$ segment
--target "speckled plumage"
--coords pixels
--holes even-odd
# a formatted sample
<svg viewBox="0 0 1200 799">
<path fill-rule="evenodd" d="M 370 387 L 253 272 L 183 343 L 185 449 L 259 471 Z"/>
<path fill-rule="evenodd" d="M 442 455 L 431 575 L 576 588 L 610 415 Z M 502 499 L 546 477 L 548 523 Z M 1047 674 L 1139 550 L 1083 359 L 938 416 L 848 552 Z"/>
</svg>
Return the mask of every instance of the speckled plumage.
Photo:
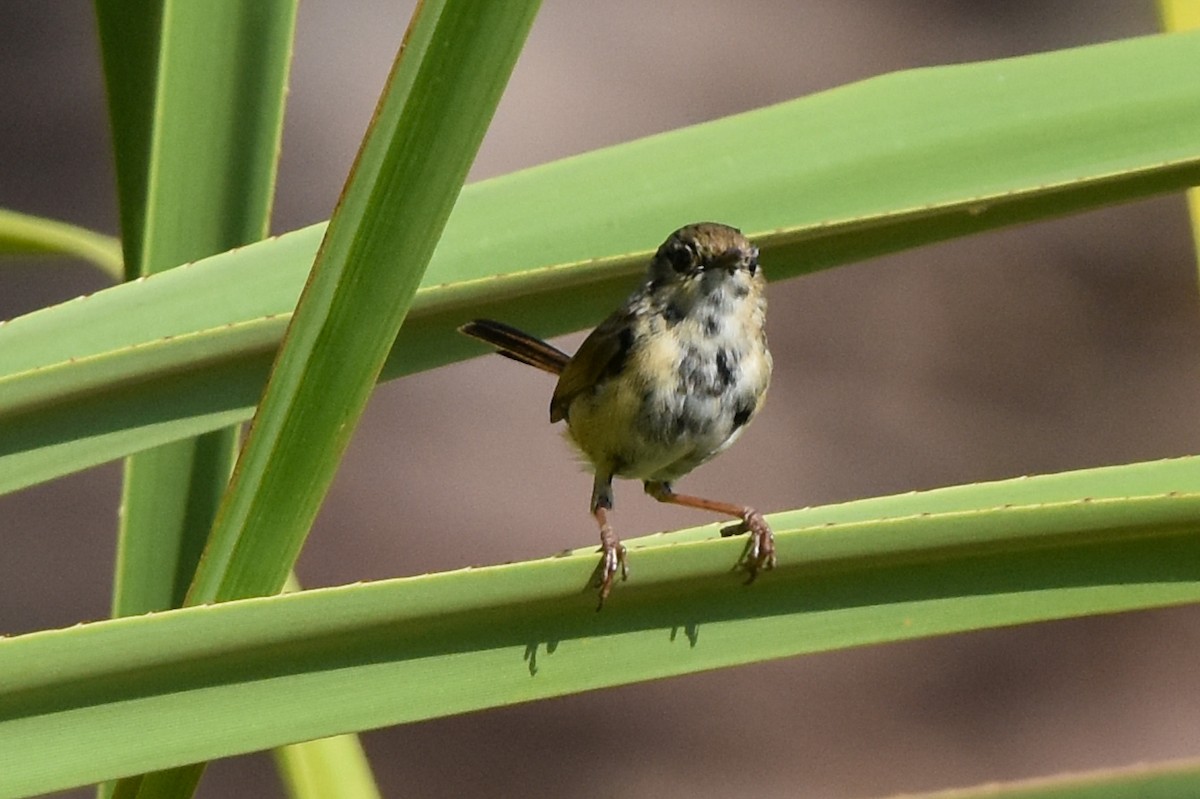
<svg viewBox="0 0 1200 799">
<path fill-rule="evenodd" d="M 758 251 L 735 230 L 710 223 L 686 227 L 674 234 L 657 252 L 643 285 L 587 338 L 562 374 L 551 403 L 551 421 L 566 419 L 569 435 L 596 470 L 593 511 L 599 503 L 611 508 L 610 479 L 614 476 L 669 483 L 680 478 L 733 443 L 758 410 L 769 383 L 772 366 L 765 331 L 765 279 L 757 261 Z M 681 271 L 673 267 L 671 257 L 695 261 Z M 673 255 L 682 242 L 692 249 L 693 255 Z M 607 368 L 599 368 L 592 353 L 602 354 Z"/>
<path fill-rule="evenodd" d="M 747 565 L 751 575 L 774 564 L 773 537 L 761 514 L 750 508 L 675 494 L 670 484 L 733 444 L 761 407 L 773 368 L 765 331 L 765 281 L 756 249 L 737 229 L 715 223 L 699 223 L 676 230 L 657 250 L 642 286 L 588 336 L 573 357 L 501 323 L 480 319 L 461 328 L 463 332 L 499 347 L 503 355 L 560 375 L 550 403 L 551 422 L 565 420 L 569 437 L 595 470 L 591 509 L 600 525 L 604 557 L 600 588 L 603 601 L 618 570 L 625 574 L 625 549 L 608 523 L 606 511 L 612 508 L 612 477 L 642 479 L 647 492 L 658 500 L 712 510 L 742 519 L 742 527 L 752 533 Z"/>
</svg>

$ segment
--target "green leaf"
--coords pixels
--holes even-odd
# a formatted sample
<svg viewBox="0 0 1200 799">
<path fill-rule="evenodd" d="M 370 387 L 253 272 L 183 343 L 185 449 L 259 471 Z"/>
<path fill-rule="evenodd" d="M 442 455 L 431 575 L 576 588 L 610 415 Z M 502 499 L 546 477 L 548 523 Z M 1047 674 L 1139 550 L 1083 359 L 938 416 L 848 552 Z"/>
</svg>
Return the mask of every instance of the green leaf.
<svg viewBox="0 0 1200 799">
<path fill-rule="evenodd" d="M 186 601 L 195 604 L 279 591 L 301 547 L 435 247 L 532 22 L 539 2 L 495 4 L 485 8 L 466 0 L 434 0 L 418 6 L 288 330 L 228 491 L 224 495 Z M 179 774 L 146 775 L 138 789 L 138 796 L 161 796 L 160 786 L 179 782 Z"/>
<path fill-rule="evenodd" d="M 1200 601 L 1200 564 L 1194 556 L 1200 533 L 1200 457 L 958 487 L 774 515 L 780 566 L 748 586 L 732 568 L 745 542 L 717 537 L 716 526 L 629 542 L 636 577 L 619 586 L 601 614 L 596 612 L 591 580 L 598 558 L 594 551 L 527 562 L 226 603 L 101 622 L 0 640 L 0 797 L 54 790 L 105 778 L 339 733 L 784 656 L 1014 624 Z"/>
<path fill-rule="evenodd" d="M 264 238 L 268 229 L 295 15 L 295 0 L 277 0 L 248 4 L 235 0 L 216 0 L 202 4 L 164 0 L 136 4 L 99 0 L 96 4 L 108 85 L 128 275 L 144 276 Z M 180 605 L 229 476 L 237 444 L 236 427 L 134 455 L 126 462 L 113 613 L 123 616 Z"/>
<path fill-rule="evenodd" d="M 331 796 L 340 799 L 379 799 L 380 795 L 364 752 L 356 735 L 341 735 L 276 748 L 273 756 L 291 799 L 326 799 Z"/>
<path fill-rule="evenodd" d="M 189 605 L 278 592 L 300 550 L 423 275 L 536 14 L 539 0 L 482 7 L 465 0 L 446 0 L 419 5 L 301 297 L 189 594 Z"/>
<path fill-rule="evenodd" d="M 291 799 L 326 799 L 331 796 L 340 799 L 381 799 L 369 762 L 358 737 L 352 733 L 277 747 L 273 753 L 278 770 Z M 290 574 L 284 589 L 289 593 L 302 590 L 294 574 Z"/>
<path fill-rule="evenodd" d="M 170 2 L 132 4 L 99 0 L 97 7 L 107 74 L 120 201 L 130 276 L 153 274 L 183 262 L 262 239 L 268 231 L 296 9 L 294 0 L 252 3 L 224 0 L 201 4 Z M 131 615 L 181 605 L 233 465 L 238 430 L 234 427 L 137 454 L 126 460 L 113 606 L 114 615 Z M 352 739 L 294 747 L 282 758 L 288 775 L 334 769 L 337 757 L 362 756 L 356 740 Z M 101 795 L 136 796 L 145 781 L 137 779 L 104 788 Z M 193 791 L 199 775 L 181 775 L 170 791 L 183 796 Z"/>
<path fill-rule="evenodd" d="M 77 257 L 89 262 L 114 279 L 120 280 L 122 275 L 122 256 L 119 242 L 111 237 L 63 222 L 0 209 L 0 254 L 13 255 L 38 255 L 51 254 Z"/>
<path fill-rule="evenodd" d="M 1200 28 L 1200 7 L 1192 0 L 1158 0 L 1157 4 L 1164 30 L 1169 31 L 1179 31 Z"/>
<path fill-rule="evenodd" d="M 923 794 L 905 794 L 904 799 L 1193 799 L 1200 791 L 1200 761 L 1193 759 L 1102 770 L 1079 774 L 1072 774 L 1006 783 L 993 783 L 982 786 Z"/>
<path fill-rule="evenodd" d="M 295 0 L 266 0 L 254 3 L 218 0 L 197 4 L 181 0 L 96 0 L 115 151 L 127 275 L 130 280 L 212 254 L 265 237 L 271 208 L 296 5 Z"/>
<path fill-rule="evenodd" d="M 1009 60 L 929 69 L 880 77 L 803 99 L 622 145 L 469 186 L 462 193 L 383 373 L 385 378 L 437 366 L 482 350 L 454 333 L 455 325 L 478 314 L 508 319 L 544 335 L 594 323 L 626 293 L 649 251 L 678 224 L 708 217 L 738 224 L 760 242 L 769 276 L 778 279 L 932 241 L 1183 188 L 1200 181 L 1200 79 L 1192 68 L 1200 54 L 1200 32 L 1150 37 Z M 248 418 L 323 231 L 319 225 L 0 325 L 0 491 L 8 491 L 135 451 Z"/>
<path fill-rule="evenodd" d="M 94 0 L 105 78 L 110 123 L 112 127 L 119 207 L 122 225 L 122 245 L 125 255 L 124 276 L 129 281 L 141 276 L 144 236 L 143 225 L 149 200 L 150 174 L 154 146 L 156 99 L 159 74 L 159 58 L 163 37 L 163 13 L 166 0 Z"/>
<path fill-rule="evenodd" d="M 1158 0 L 1158 6 L 1163 28 L 1167 31 L 1183 31 L 1200 29 L 1200 4 L 1192 0 Z M 1187 193 L 1194 247 L 1200 257 L 1200 189 L 1192 188 Z M 1171 79 L 1182 77 L 1183 73 L 1170 75 Z"/>
</svg>

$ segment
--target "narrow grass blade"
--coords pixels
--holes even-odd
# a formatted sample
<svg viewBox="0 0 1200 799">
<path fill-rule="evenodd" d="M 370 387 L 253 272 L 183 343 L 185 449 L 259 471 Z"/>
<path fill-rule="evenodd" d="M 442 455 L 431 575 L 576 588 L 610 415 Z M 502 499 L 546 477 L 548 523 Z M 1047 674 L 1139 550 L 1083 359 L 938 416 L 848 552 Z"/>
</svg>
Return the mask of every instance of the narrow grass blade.
<svg viewBox="0 0 1200 799">
<path fill-rule="evenodd" d="M 237 0 L 214 0 L 202 4 L 175 0 L 136 4 L 100 0 L 96 3 L 110 103 L 128 276 L 147 276 L 199 258 L 262 239 L 268 234 L 296 9 L 295 0 L 267 0 L 248 4 Z M 132 455 L 125 464 L 113 601 L 113 615 L 132 615 L 181 605 L 231 472 L 238 442 L 236 425 Z M 142 780 L 103 788 L 101 794 L 137 795 Z M 171 790 L 176 795 L 191 794 L 195 780 L 189 777 Z"/>
<path fill-rule="evenodd" d="M 380 799 L 380 793 L 357 735 L 339 735 L 276 748 L 273 753 L 288 794 L 293 799 Z"/>
<path fill-rule="evenodd" d="M 276 765 L 289 796 L 293 799 L 381 799 L 369 762 L 357 734 L 344 734 L 275 748 L 273 754 Z M 289 593 L 302 590 L 294 574 L 289 574 L 284 590 Z"/>
<path fill-rule="evenodd" d="M 538 2 L 505 3 L 483 8 L 466 0 L 447 0 L 419 6 L 329 228 L 287 334 L 187 601 L 195 604 L 278 591 L 302 544 L 415 293 L 536 13 Z"/>
<path fill-rule="evenodd" d="M 732 567 L 744 544 L 705 528 L 707 537 L 660 535 L 630 553 L 638 571 L 597 614 L 591 588 L 596 552 L 170 611 L 0 639 L 0 797 L 47 791 L 144 770 L 276 746 L 284 743 L 779 657 L 1013 624 L 1200 602 L 1200 459 L 1190 458 L 941 490 L 941 498 L 982 490 L 991 505 L 943 512 L 933 494 L 869 500 L 878 507 L 905 508 L 905 515 L 824 524 L 821 519 L 867 517 L 855 504 L 775 515 L 780 565 L 748 587 Z"/>
<path fill-rule="evenodd" d="M 109 96 L 128 274 L 143 276 L 263 238 L 267 234 L 295 16 L 295 0 L 274 0 L 252 4 L 223 0 L 200 4 L 174 0 L 137 4 L 97 0 L 97 9 Z M 181 604 L 233 464 L 237 438 L 236 427 L 133 455 L 126 463 L 114 598 L 114 614 L 135 614 Z"/>
<path fill-rule="evenodd" d="M 1158 7 L 1164 30 L 1169 32 L 1190 30 L 1200 28 L 1200 5 L 1194 0 L 1158 0 Z"/>
<path fill-rule="evenodd" d="M 918 794 L 907 794 L 893 799 L 1193 799 L 1200 794 L 1200 760 L 1190 759 L 1132 766 L 1004 783 L 993 783 L 977 787 Z"/>
<path fill-rule="evenodd" d="M 159 59 L 163 38 L 163 12 L 167 0 L 138 0 L 134 3 L 115 0 L 94 0 L 106 89 L 116 168 L 117 198 L 121 216 L 125 279 L 132 280 L 140 276 L 143 256 L 146 213 L 155 128 L 154 119 L 159 71 Z"/>
<path fill-rule="evenodd" d="M 123 272 L 120 242 L 113 238 L 87 229 L 59 221 L 20 213 L 0 208 L 0 255 L 40 255 L 44 254 L 65 255 L 79 258 L 92 264 L 114 280 L 121 280 Z"/>
<path fill-rule="evenodd" d="M 278 591 L 297 556 L 427 265 L 535 15 L 537 1 L 483 6 L 463 0 L 446 0 L 419 5 L 298 304 L 229 489 L 222 503 L 187 598 L 189 605 Z M 178 773 L 146 775 L 138 789 L 138 797 L 161 796 L 160 784 L 180 780 Z"/>
<path fill-rule="evenodd" d="M 1200 3 L 1195 0 L 1159 0 L 1158 5 L 1164 29 L 1169 32 L 1200 30 Z M 1200 189 L 1192 188 L 1187 193 L 1189 210 L 1195 250 L 1200 258 Z M 1181 76 L 1176 74 L 1168 76 L 1173 79 Z"/>
</svg>

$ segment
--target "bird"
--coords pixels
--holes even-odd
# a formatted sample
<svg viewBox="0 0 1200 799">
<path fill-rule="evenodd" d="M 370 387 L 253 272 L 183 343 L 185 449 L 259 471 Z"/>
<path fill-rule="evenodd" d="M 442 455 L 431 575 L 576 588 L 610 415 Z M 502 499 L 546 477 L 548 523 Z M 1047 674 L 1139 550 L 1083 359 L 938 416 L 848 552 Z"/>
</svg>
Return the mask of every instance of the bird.
<svg viewBox="0 0 1200 799">
<path fill-rule="evenodd" d="M 653 255 L 641 285 L 585 339 L 573 356 L 504 322 L 480 318 L 461 325 L 459 332 L 495 347 L 501 355 L 558 376 L 550 402 L 550 423 L 566 422 L 566 434 L 595 473 L 589 509 L 599 527 L 601 559 L 596 586 L 602 608 L 618 574 L 628 580 L 627 550 L 608 520 L 613 506 L 613 478 L 641 479 L 645 492 L 657 501 L 710 511 L 739 520 L 721 535 L 750 534 L 742 564 L 751 580 L 776 564 L 774 534 L 761 513 L 752 507 L 677 493 L 672 484 L 737 441 L 764 404 L 773 367 L 766 334 L 765 278 L 757 249 L 737 228 L 714 222 L 689 224 L 671 233 Z"/>
</svg>

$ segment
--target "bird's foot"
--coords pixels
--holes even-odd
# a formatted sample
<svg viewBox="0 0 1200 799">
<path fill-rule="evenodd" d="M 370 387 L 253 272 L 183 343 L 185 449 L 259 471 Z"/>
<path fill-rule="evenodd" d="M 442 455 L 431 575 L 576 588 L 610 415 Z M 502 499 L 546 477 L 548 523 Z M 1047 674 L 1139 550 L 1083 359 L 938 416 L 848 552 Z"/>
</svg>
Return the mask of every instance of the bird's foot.
<svg viewBox="0 0 1200 799">
<path fill-rule="evenodd" d="M 761 571 L 773 569 L 776 563 L 774 535 L 761 513 L 755 509 L 747 507 L 742 511 L 742 522 L 721 529 L 722 538 L 748 533 L 749 539 L 746 552 L 741 561 L 741 566 L 747 571 L 749 576 L 747 583 L 753 582 Z"/>
<path fill-rule="evenodd" d="M 596 585 L 599 590 L 599 601 L 598 610 L 602 607 L 612 588 L 616 576 L 619 571 L 622 582 L 628 578 L 627 553 L 625 545 L 621 543 L 617 535 L 609 525 L 605 524 L 600 529 L 602 559 L 599 568 L 599 578 Z"/>
</svg>

